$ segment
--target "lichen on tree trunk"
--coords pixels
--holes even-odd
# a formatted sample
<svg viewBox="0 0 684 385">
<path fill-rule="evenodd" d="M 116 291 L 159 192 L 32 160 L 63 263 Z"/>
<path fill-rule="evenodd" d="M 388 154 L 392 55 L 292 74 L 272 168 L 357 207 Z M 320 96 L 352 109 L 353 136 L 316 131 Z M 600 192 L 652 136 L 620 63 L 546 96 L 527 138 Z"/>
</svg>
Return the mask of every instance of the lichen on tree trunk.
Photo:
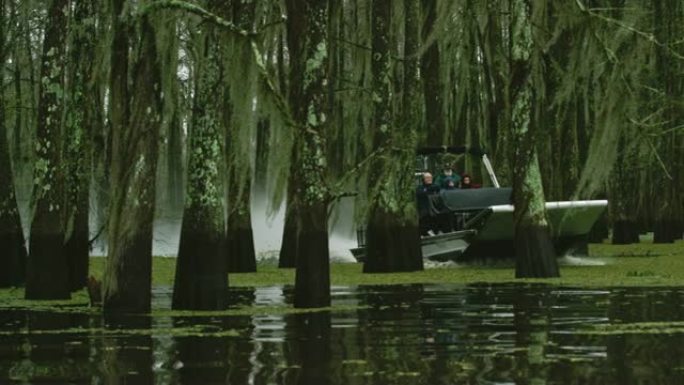
<svg viewBox="0 0 684 385">
<path fill-rule="evenodd" d="M 70 299 L 69 274 L 67 260 L 64 248 L 65 228 L 64 171 L 62 161 L 62 144 L 61 127 L 64 95 L 63 82 L 64 66 L 62 62 L 66 48 L 67 8 L 68 0 L 54 0 L 49 3 L 47 25 L 43 45 L 37 126 L 36 161 L 34 171 L 34 206 L 29 243 L 29 254 L 25 295 L 27 299 Z"/>
<path fill-rule="evenodd" d="M 327 27 L 328 4 L 324 1 L 312 0 L 302 1 L 286 0 L 288 18 L 287 25 L 289 51 L 291 56 L 289 92 L 289 104 L 297 137 L 294 145 L 297 152 L 296 165 L 292 169 L 289 191 L 297 201 L 296 234 L 297 249 L 294 306 L 302 308 L 325 307 L 330 305 L 328 230 L 328 207 L 331 201 L 331 194 L 326 183 L 326 172 L 327 168 L 325 130 L 329 116 L 328 89 L 330 83 L 328 77 L 328 65 L 329 59 L 327 41 L 328 32 Z"/>
<path fill-rule="evenodd" d="M 222 98 L 216 94 L 216 90 L 222 90 L 222 62 L 218 34 L 211 25 L 202 28 L 203 40 L 199 52 L 196 68 L 198 79 L 195 90 L 192 127 L 190 131 L 188 153 L 188 178 L 186 199 L 181 232 L 172 305 L 173 309 L 216 310 L 225 308 L 227 301 L 228 277 L 224 252 L 225 248 L 223 190 L 223 178 L 220 174 L 223 161 L 221 141 L 222 135 Z"/>
<path fill-rule="evenodd" d="M 67 200 L 66 204 L 67 216 L 66 220 L 67 228 L 65 249 L 69 265 L 70 290 L 75 291 L 85 287 L 87 281 L 90 249 L 89 237 L 90 187 L 92 171 L 92 133 L 98 117 L 96 98 L 97 90 L 95 83 L 90 80 L 94 73 L 96 26 L 94 0 L 85 0 L 78 3 L 73 13 L 74 21 L 69 32 L 70 47 L 67 77 L 65 125 L 66 142 L 65 147 L 68 172 Z"/>
</svg>

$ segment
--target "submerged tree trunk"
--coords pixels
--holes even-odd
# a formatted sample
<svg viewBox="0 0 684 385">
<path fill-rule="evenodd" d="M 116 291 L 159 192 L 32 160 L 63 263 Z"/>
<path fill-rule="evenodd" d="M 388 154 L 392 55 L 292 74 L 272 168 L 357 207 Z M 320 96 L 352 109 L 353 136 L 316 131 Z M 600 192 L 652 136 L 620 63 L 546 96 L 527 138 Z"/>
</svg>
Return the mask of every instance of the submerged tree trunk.
<svg viewBox="0 0 684 385">
<path fill-rule="evenodd" d="M 250 192 L 249 187 L 242 187 L 247 189 L 240 192 L 233 190 L 232 186 L 228 188 L 233 191 L 237 198 L 232 200 L 232 205 L 229 210 L 226 241 L 227 241 L 228 271 L 237 273 L 256 272 L 256 257 L 251 219 Z M 243 184 L 251 183 L 251 179 L 247 176 L 240 178 L 235 174 L 231 180 L 234 184 L 236 180 Z"/>
<path fill-rule="evenodd" d="M 0 288 L 22 285 L 25 281 L 25 274 L 27 253 L 25 247 L 25 241 L 16 199 L 14 183 L 14 174 L 12 168 L 5 116 L 5 102 L 4 93 L 0 91 L 0 250 L 3 250 L 0 254 Z M 7 55 L 5 2 L 4 0 L 0 0 L 0 63 L 5 63 Z"/>
<path fill-rule="evenodd" d="M 89 252 L 89 229 L 90 185 L 92 170 L 92 147 L 91 140 L 93 127 L 96 126 L 97 112 L 96 96 L 98 92 L 91 79 L 94 67 L 94 58 L 96 47 L 93 40 L 96 36 L 95 25 L 95 3 L 91 0 L 82 0 L 76 6 L 70 33 L 70 56 L 68 78 L 65 131 L 67 142 L 65 147 L 67 156 L 68 175 L 67 200 L 67 229 L 65 249 L 69 266 L 70 290 L 75 291 L 85 287 L 88 276 Z"/>
<path fill-rule="evenodd" d="M 103 305 L 106 312 L 149 312 L 151 301 L 152 229 L 155 204 L 155 187 L 160 121 L 161 102 L 160 95 L 161 83 L 154 30 L 147 15 L 137 18 L 138 35 L 131 35 L 126 21 L 131 19 L 124 13 L 131 8 L 124 0 L 112 0 L 113 18 L 110 87 L 110 117 L 112 128 L 112 195 L 109 213 L 108 230 L 108 254 L 103 283 Z M 139 36 L 139 44 L 135 45 L 133 65 L 130 71 L 132 89 L 128 89 L 129 40 L 134 36 Z"/>
<path fill-rule="evenodd" d="M 405 0 L 406 35 L 405 48 L 403 115 L 401 120 L 391 118 L 391 95 L 390 88 L 391 70 L 389 48 L 389 37 L 391 4 L 385 1 L 375 0 L 372 7 L 373 42 L 372 46 L 373 102 L 374 111 L 373 118 L 373 144 L 375 151 L 387 147 L 393 149 L 393 156 L 381 157 L 373 162 L 369 176 L 370 200 L 370 210 L 366 236 L 366 261 L 364 265 L 364 272 L 371 273 L 422 270 L 423 266 L 415 199 L 415 190 L 412 171 L 415 161 L 416 132 L 420 121 L 419 109 L 415 102 L 420 100 L 418 66 L 419 31 L 418 26 L 419 5 L 417 0 Z"/>
<path fill-rule="evenodd" d="M 330 200 L 330 193 L 325 183 L 326 159 L 325 127 L 327 126 L 328 106 L 328 88 L 330 84 L 328 79 L 327 22 L 327 5 L 325 1 L 313 0 L 302 1 L 286 0 L 288 18 L 287 27 L 290 58 L 290 90 L 289 100 L 296 131 L 295 150 L 298 154 L 291 179 L 293 185 L 289 188 L 297 202 L 296 237 L 297 246 L 294 306 L 298 308 L 326 307 L 330 305 L 330 289 L 328 235 L 328 207 Z"/>
<path fill-rule="evenodd" d="M 541 52 L 533 47 L 533 41 L 539 46 L 542 42 L 537 37 L 541 32 L 532 30 L 531 22 L 536 21 L 538 25 L 543 25 L 545 8 L 541 0 L 532 0 L 533 6 L 526 0 L 514 0 L 512 12 L 512 73 L 519 75 L 513 77 L 512 91 L 513 99 L 511 126 L 514 143 L 513 191 L 514 215 L 514 242 L 516 254 L 516 277 L 556 277 L 560 275 L 546 215 L 544 194 L 536 148 L 537 134 L 540 129 L 536 109 L 544 107 L 539 105 L 541 89 L 536 80 L 541 79 Z"/>
<path fill-rule="evenodd" d="M 64 57 L 66 45 L 66 36 L 68 0 L 52 0 L 48 8 L 48 17 L 43 46 L 38 114 L 36 156 L 33 197 L 35 204 L 29 242 L 29 254 L 25 295 L 27 299 L 70 299 L 69 272 L 64 247 L 65 232 L 64 227 L 64 191 L 65 185 L 62 158 L 62 140 L 61 131 L 63 96 Z"/>
<path fill-rule="evenodd" d="M 251 192 L 252 188 L 251 157 L 249 145 L 240 138 L 245 136 L 250 137 L 256 122 L 252 108 L 253 92 L 249 67 L 253 53 L 250 46 L 241 41 L 235 41 L 232 51 L 232 56 L 239 59 L 232 62 L 243 61 L 245 67 L 240 69 L 234 68 L 234 72 L 240 74 L 246 84 L 233 84 L 232 86 L 242 91 L 238 97 L 247 100 L 231 100 L 236 112 L 230 117 L 234 123 L 229 126 L 226 133 L 226 142 L 228 171 L 229 177 L 228 186 L 226 190 L 228 210 L 227 221 L 227 249 L 228 271 L 233 272 L 256 272 L 256 259 L 251 218 Z M 241 0 L 234 0 L 232 4 L 233 22 L 245 30 L 251 30 L 255 15 L 255 2 L 248 2 Z"/>
<path fill-rule="evenodd" d="M 196 73 L 198 77 L 194 98 L 193 121 L 189 137 L 188 188 L 181 232 L 172 305 L 173 309 L 218 310 L 224 308 L 227 304 L 228 279 L 224 251 L 225 244 L 224 231 L 223 187 L 222 178 L 218 171 L 222 169 L 221 136 L 221 103 L 223 99 L 214 92 L 222 89 L 221 78 L 222 68 L 219 39 L 212 27 L 202 29 L 204 40 L 200 51 Z"/>
<path fill-rule="evenodd" d="M 27 255 L 25 247 L 25 242 L 15 194 L 14 179 L 11 162 L 5 117 L 5 102 L 4 93 L 0 91 L 0 251 L 0 267 L 0 288 L 23 285 L 25 279 L 26 259 Z M 0 0 L 0 63 L 5 63 L 6 58 L 5 9 L 5 0 Z"/>
</svg>

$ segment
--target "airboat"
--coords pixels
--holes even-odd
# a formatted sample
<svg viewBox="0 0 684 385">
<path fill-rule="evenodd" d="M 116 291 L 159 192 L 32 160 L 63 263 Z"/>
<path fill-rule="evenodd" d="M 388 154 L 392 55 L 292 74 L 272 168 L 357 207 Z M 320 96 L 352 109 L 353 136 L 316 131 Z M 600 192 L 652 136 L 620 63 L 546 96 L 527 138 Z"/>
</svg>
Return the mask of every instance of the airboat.
<svg viewBox="0 0 684 385">
<path fill-rule="evenodd" d="M 421 236 L 421 246 L 423 258 L 435 261 L 460 261 L 512 257 L 514 253 L 513 234 L 514 229 L 513 220 L 514 207 L 511 203 L 512 187 L 501 187 L 487 154 L 482 149 L 465 147 L 434 147 L 417 150 L 417 161 L 416 180 L 419 181 L 423 170 L 428 170 L 431 157 L 439 154 L 468 155 L 480 159 L 489 177 L 490 186 L 472 189 L 460 189 L 442 190 L 438 193 L 425 196 L 417 201 L 420 224 L 431 222 L 435 229 Z M 560 256 L 585 250 L 587 236 L 594 224 L 605 210 L 608 204 L 608 200 L 578 200 L 574 201 L 554 201 L 546 202 L 547 216 L 556 253 Z M 365 260 L 365 231 L 360 228 L 357 232 L 357 247 L 350 250 L 359 262 Z"/>
</svg>

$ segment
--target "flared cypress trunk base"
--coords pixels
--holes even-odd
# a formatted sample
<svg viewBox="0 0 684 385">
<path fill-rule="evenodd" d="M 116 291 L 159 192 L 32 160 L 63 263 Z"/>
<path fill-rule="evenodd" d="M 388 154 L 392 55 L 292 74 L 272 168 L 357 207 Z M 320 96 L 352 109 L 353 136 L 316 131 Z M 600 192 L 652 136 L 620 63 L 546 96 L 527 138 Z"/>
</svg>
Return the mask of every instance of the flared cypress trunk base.
<svg viewBox="0 0 684 385">
<path fill-rule="evenodd" d="M 103 310 L 107 313 L 123 313 L 127 312 L 134 313 L 140 313 L 149 312 L 151 304 L 151 269 L 152 265 L 151 248 L 152 242 L 151 233 L 143 234 L 130 240 L 110 240 L 110 245 L 114 242 L 118 242 L 119 248 L 115 251 L 109 251 L 107 274 L 115 274 L 116 278 L 105 276 L 103 280 Z M 109 266 L 112 261 L 119 261 L 115 266 Z"/>
<path fill-rule="evenodd" d="M 46 234 L 34 229 L 30 239 L 30 246 L 27 270 L 25 299 L 44 300 L 71 299 L 70 291 L 68 267 L 63 245 L 64 237 L 62 233 L 56 233 Z"/>
<path fill-rule="evenodd" d="M 679 230 L 678 222 L 674 220 L 659 220 L 654 223 L 654 236 L 653 243 L 674 243 L 674 241 L 681 238 L 681 234 L 682 233 L 678 234 Z"/>
<path fill-rule="evenodd" d="M 23 233 L 19 230 L 6 230 L 0 227 L 0 248 L 1 252 L 0 263 L 3 267 L 0 271 L 0 288 L 21 286 L 25 283 L 26 265 L 27 254 L 25 249 Z"/>
<path fill-rule="evenodd" d="M 195 310 L 221 310 L 227 308 L 228 282 L 224 250 L 224 241 L 219 237 L 212 237 L 207 235 L 207 231 L 189 230 L 182 231 L 177 261 L 176 275 L 174 283 L 172 309 Z"/>
<path fill-rule="evenodd" d="M 256 255 L 254 247 L 253 232 L 252 228 L 241 228 L 239 229 L 229 229 L 227 233 L 227 257 L 228 272 L 233 273 L 248 273 L 257 271 L 256 262 Z"/>
<path fill-rule="evenodd" d="M 327 213 L 325 205 L 321 204 L 320 207 L 313 207 L 306 211 L 302 219 L 302 223 L 298 237 L 299 244 L 296 267 L 295 287 L 294 308 L 312 308 L 327 307 L 331 305 L 330 294 L 330 283 L 329 250 L 327 224 Z"/>
<path fill-rule="evenodd" d="M 65 244 L 65 253 L 67 258 L 69 269 L 69 282 L 71 292 L 77 291 L 87 286 L 89 261 L 89 245 L 88 232 L 86 228 L 86 231 L 81 230 L 73 233 L 71 237 Z"/>
<path fill-rule="evenodd" d="M 423 260 L 420 241 L 419 229 L 417 224 L 405 224 L 396 216 L 386 213 L 378 213 L 368 226 L 366 233 L 366 259 L 363 270 L 366 273 L 405 272 L 423 270 Z"/>
<path fill-rule="evenodd" d="M 626 244 L 639 243 L 639 236 L 636 223 L 632 221 L 622 220 L 616 220 L 613 224 L 612 244 Z"/>
<path fill-rule="evenodd" d="M 281 246 L 280 250 L 278 268 L 295 268 L 298 251 L 297 239 L 298 241 L 296 219 L 294 215 L 288 211 L 285 220 Z"/>
<path fill-rule="evenodd" d="M 516 233 L 514 238 L 516 259 L 516 278 L 547 278 L 560 276 L 555 250 L 550 236 L 548 227 L 544 226 L 531 225 L 527 226 L 520 225 L 516 229 Z"/>
</svg>

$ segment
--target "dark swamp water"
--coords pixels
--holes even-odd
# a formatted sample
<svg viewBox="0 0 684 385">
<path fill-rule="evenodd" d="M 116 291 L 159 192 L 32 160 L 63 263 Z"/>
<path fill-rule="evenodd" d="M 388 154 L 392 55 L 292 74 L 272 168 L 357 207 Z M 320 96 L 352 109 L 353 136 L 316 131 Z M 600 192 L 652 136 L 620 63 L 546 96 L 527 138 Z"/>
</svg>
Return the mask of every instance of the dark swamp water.
<svg viewBox="0 0 684 385">
<path fill-rule="evenodd" d="M 256 315 L 184 316 L 169 314 L 170 288 L 156 288 L 154 315 L 105 319 L 99 314 L 72 308 L 33 310 L 0 308 L 0 383 L 55 384 L 485 384 L 684 384 L 684 288 L 618 288 L 602 290 L 580 290 L 539 285 L 505 285 L 445 285 L 333 288 L 333 311 L 283 315 L 291 300 L 290 288 L 231 289 L 236 307 L 248 305 L 265 310 Z"/>
</svg>

